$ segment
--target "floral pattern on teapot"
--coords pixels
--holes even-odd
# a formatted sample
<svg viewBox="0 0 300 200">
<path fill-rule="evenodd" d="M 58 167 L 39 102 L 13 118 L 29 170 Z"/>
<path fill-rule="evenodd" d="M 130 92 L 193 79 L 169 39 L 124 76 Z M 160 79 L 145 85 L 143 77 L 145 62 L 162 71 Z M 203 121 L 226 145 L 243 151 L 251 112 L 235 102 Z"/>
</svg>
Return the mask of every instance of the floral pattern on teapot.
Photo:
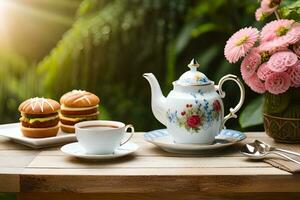
<svg viewBox="0 0 300 200">
<path fill-rule="evenodd" d="M 210 105 L 208 101 L 204 99 L 204 106 L 200 103 L 198 103 L 194 105 L 190 104 L 186 104 L 185 108 L 184 108 L 180 111 L 175 110 L 173 112 L 169 109 L 167 112 L 167 116 L 170 123 L 174 123 L 178 125 L 179 127 L 183 127 L 184 128 L 191 133 L 197 133 L 201 131 L 201 130 L 205 130 L 212 126 L 214 121 L 218 121 L 221 120 L 221 116 L 222 110 L 221 104 L 219 100 L 216 100 Z"/>
</svg>

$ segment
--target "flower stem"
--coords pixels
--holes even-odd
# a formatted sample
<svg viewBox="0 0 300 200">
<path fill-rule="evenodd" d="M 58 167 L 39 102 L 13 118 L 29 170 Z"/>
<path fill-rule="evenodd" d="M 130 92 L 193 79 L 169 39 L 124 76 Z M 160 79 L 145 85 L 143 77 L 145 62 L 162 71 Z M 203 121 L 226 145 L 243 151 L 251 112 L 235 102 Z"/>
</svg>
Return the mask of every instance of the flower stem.
<svg viewBox="0 0 300 200">
<path fill-rule="evenodd" d="M 280 18 L 280 16 L 277 9 L 275 11 L 275 15 L 278 21 Z"/>
</svg>

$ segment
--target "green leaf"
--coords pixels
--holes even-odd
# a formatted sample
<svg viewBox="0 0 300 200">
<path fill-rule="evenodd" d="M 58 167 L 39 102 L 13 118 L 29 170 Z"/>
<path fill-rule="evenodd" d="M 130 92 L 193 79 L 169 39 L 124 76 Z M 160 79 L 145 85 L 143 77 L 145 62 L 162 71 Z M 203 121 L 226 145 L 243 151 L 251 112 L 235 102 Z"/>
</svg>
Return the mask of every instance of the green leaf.
<svg viewBox="0 0 300 200">
<path fill-rule="evenodd" d="M 195 27 L 196 25 L 196 21 L 192 21 L 186 25 L 185 26 L 179 34 L 176 40 L 175 51 L 176 55 L 180 54 L 183 50 L 188 44 L 190 40 L 192 37 L 191 33 Z"/>
<path fill-rule="evenodd" d="M 284 5 L 281 9 L 279 9 L 280 16 L 282 16 L 284 18 L 290 19 L 294 19 L 295 21 L 299 21 L 300 19 L 300 0 L 297 1 L 288 3 L 287 2 L 285 7 Z"/>
<path fill-rule="evenodd" d="M 261 95 L 249 103 L 242 112 L 240 118 L 239 117 L 239 122 L 242 128 L 245 128 L 253 126 L 262 124 L 263 122 L 262 114 L 264 97 L 265 96 Z"/>
<path fill-rule="evenodd" d="M 191 33 L 194 38 L 198 37 L 203 34 L 209 32 L 214 31 L 218 29 L 218 25 L 211 23 L 204 23 L 206 24 L 202 24 L 192 30 L 192 33 Z"/>
</svg>

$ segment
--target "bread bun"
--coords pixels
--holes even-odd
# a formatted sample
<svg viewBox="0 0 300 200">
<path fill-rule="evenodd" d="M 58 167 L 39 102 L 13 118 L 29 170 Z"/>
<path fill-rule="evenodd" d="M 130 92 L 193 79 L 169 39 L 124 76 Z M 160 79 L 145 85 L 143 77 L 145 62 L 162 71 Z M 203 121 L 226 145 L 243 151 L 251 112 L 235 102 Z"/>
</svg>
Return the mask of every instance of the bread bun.
<svg viewBox="0 0 300 200">
<path fill-rule="evenodd" d="M 71 125 L 60 124 L 62 125 L 60 126 L 62 131 L 66 133 L 75 133 L 75 127 Z"/>
<path fill-rule="evenodd" d="M 87 107 L 96 106 L 100 101 L 100 99 L 94 94 L 86 91 L 80 90 L 74 90 L 72 91 L 67 93 L 62 96 L 60 100 L 60 103 L 67 107 L 76 108 Z"/>
<path fill-rule="evenodd" d="M 29 128 L 21 126 L 21 130 L 24 136 L 32 138 L 40 138 L 51 137 L 56 136 L 59 130 L 59 124 L 55 125 L 57 126 L 46 128 Z"/>
<path fill-rule="evenodd" d="M 31 98 L 21 103 L 19 107 L 19 111 L 26 114 L 49 114 L 57 112 L 60 108 L 60 104 L 57 101 L 50 99 L 35 97 L 36 98 Z"/>
</svg>

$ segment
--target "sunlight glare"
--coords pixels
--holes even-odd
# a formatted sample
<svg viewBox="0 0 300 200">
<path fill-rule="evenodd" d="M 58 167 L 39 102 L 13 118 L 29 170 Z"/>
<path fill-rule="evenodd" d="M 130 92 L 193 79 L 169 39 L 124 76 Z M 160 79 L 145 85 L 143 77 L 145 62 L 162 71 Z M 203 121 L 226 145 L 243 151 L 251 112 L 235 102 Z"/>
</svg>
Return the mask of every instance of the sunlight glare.
<svg viewBox="0 0 300 200">
<path fill-rule="evenodd" d="M 8 4 L 9 4 L 8 0 L 0 0 L 0 42 L 1 46 L 5 46 L 8 45 L 8 40 L 9 40 L 8 36 L 7 23 L 7 16 Z"/>
</svg>

